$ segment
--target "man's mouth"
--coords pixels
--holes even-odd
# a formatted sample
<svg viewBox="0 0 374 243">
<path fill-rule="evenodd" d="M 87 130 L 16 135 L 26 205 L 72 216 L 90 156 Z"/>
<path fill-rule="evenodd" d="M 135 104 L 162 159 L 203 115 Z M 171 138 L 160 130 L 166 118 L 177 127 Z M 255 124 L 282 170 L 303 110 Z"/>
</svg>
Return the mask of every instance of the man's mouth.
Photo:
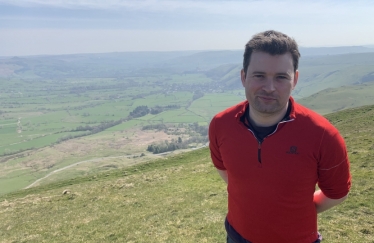
<svg viewBox="0 0 374 243">
<path fill-rule="evenodd" d="M 257 96 L 261 99 L 267 101 L 271 101 L 276 100 L 274 97 L 262 96 Z"/>
</svg>

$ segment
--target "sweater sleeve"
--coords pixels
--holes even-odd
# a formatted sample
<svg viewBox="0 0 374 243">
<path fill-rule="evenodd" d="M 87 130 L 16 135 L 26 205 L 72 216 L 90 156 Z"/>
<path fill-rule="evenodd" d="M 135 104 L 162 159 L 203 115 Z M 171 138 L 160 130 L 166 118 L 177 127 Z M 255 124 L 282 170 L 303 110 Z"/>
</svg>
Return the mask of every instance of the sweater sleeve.
<svg viewBox="0 0 374 243">
<path fill-rule="evenodd" d="M 226 170 L 221 155 L 218 142 L 217 134 L 216 121 L 216 117 L 214 117 L 211 122 L 209 126 L 209 145 L 211 157 L 213 163 L 216 168 L 220 170 Z"/>
<path fill-rule="evenodd" d="M 332 127 L 332 128 L 326 129 L 323 135 L 320 146 L 320 155 L 318 167 L 318 186 L 327 197 L 333 199 L 339 199 L 347 195 L 350 189 L 351 185 L 351 176 L 349 170 L 349 161 L 346 147 L 345 143 L 343 139 L 336 128 Z"/>
</svg>

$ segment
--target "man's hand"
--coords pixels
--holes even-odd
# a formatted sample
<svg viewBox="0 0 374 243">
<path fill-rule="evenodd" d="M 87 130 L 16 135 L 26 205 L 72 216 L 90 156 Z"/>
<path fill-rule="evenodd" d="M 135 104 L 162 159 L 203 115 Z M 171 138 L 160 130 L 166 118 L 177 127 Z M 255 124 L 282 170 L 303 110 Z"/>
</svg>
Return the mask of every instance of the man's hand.
<svg viewBox="0 0 374 243">
<path fill-rule="evenodd" d="M 221 177 L 226 183 L 227 185 L 228 183 L 228 178 L 227 171 L 225 170 L 219 170 L 217 169 L 218 172 Z"/>
<path fill-rule="evenodd" d="M 318 214 L 329 209 L 339 204 L 345 200 L 348 196 L 349 195 L 344 196 L 343 198 L 337 199 L 331 199 L 324 195 L 322 191 L 321 190 L 315 191 L 313 200 Z"/>
</svg>

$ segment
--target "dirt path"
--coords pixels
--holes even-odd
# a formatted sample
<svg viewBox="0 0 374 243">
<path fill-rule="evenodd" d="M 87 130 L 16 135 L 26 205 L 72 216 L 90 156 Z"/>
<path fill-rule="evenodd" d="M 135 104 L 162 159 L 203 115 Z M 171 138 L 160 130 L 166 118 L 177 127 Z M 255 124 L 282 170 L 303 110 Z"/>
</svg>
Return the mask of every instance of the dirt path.
<svg viewBox="0 0 374 243">
<path fill-rule="evenodd" d="M 83 163 L 92 162 L 96 162 L 101 161 L 107 159 L 124 158 L 129 158 L 134 156 L 132 155 L 128 155 L 124 156 L 106 157 L 92 159 L 88 160 L 81 161 L 64 167 L 53 171 L 51 172 L 45 176 L 39 179 L 38 179 L 34 182 L 28 186 L 23 189 L 27 189 L 33 186 L 37 183 L 45 179 L 54 174 L 64 170 L 75 166 Z"/>
<path fill-rule="evenodd" d="M 107 159 L 126 158 L 131 158 L 135 155 L 127 155 L 125 156 L 118 156 L 108 157 L 96 158 L 88 160 L 81 161 L 64 167 L 53 171 L 48 174 L 45 176 L 37 180 L 28 186 L 23 189 L 27 189 L 30 188 L 39 182 L 49 177 L 50 176 L 69 168 L 73 167 L 82 163 L 92 162 L 96 162 L 101 161 Z M 155 154 L 158 156 L 163 156 L 171 153 L 175 151 L 171 151 L 169 152 L 163 152 L 165 153 Z M 189 151 L 199 149 L 208 146 L 208 143 L 199 147 L 188 150 Z"/>
</svg>

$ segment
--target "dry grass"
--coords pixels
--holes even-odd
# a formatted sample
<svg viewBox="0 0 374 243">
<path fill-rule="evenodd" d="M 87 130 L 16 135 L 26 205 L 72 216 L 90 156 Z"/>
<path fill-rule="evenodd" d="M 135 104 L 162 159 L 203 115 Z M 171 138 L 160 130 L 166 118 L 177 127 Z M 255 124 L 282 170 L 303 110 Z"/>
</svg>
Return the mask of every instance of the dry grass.
<svg viewBox="0 0 374 243">
<path fill-rule="evenodd" d="M 12 200 L 3 200 L 0 205 L 0 214 L 5 220 L 0 225 L 1 237 L 7 242 L 25 241 L 30 242 L 198 242 L 218 242 L 224 235 L 222 224 L 225 213 L 226 194 L 223 183 L 217 176 L 210 163 L 208 154 L 204 151 L 204 155 L 192 163 L 155 169 L 145 173 L 137 173 L 106 181 L 74 185 L 49 191 L 45 195 L 35 194 Z M 169 159 L 184 160 L 180 155 Z M 61 194 L 64 189 L 70 191 L 66 194 Z"/>
<path fill-rule="evenodd" d="M 149 153 L 145 150 L 149 144 L 166 140 L 177 139 L 178 135 L 169 135 L 162 131 L 154 131 L 150 130 L 144 131 L 138 127 L 123 131 L 107 132 L 103 132 L 95 135 L 66 141 L 52 146 L 30 151 L 24 152 L 18 155 L 13 155 L 3 159 L 0 163 L 0 176 L 6 179 L 10 174 L 14 179 L 15 175 L 20 184 L 14 184 L 14 191 L 28 186 L 36 180 L 45 176 L 58 169 L 80 162 L 102 157 L 101 163 L 83 163 L 49 177 L 45 182 L 49 182 L 86 175 L 113 168 L 120 168 L 153 159 L 159 157 Z M 147 157 L 140 157 L 141 153 L 145 153 Z M 3 192 L 0 187 L 0 194 Z M 126 156 L 131 156 L 131 158 L 126 158 Z M 115 159 L 107 157 L 117 157 Z M 10 188 L 7 183 L 6 187 Z"/>
</svg>

